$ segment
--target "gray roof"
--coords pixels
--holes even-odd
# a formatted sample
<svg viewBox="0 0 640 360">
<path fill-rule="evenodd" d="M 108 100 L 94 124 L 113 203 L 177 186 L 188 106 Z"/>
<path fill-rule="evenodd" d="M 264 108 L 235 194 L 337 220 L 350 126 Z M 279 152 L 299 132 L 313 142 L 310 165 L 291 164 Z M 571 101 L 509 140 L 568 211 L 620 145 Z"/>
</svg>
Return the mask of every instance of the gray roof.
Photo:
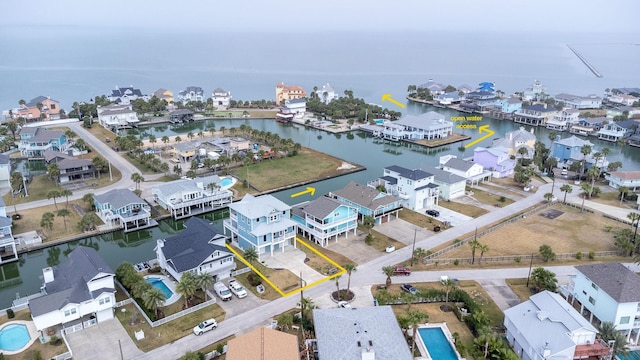
<svg viewBox="0 0 640 360">
<path fill-rule="evenodd" d="M 587 140 L 583 140 L 574 135 L 570 137 L 558 140 L 553 143 L 558 144 L 565 146 L 572 147 L 581 147 L 584 145 L 588 145 L 592 147 L 593 147 L 593 143 Z"/>
<path fill-rule="evenodd" d="M 39 96 L 31 100 L 26 104 L 25 105 L 29 108 L 37 107 L 37 104 L 40 103 L 44 102 L 46 100 L 57 102 L 56 100 L 50 99 L 44 96 Z"/>
<path fill-rule="evenodd" d="M 374 210 L 379 207 L 400 201 L 400 199 L 392 195 L 381 192 L 373 188 L 368 187 L 352 181 L 342 189 L 333 192 L 336 196 L 341 197 L 368 209 Z"/>
<path fill-rule="evenodd" d="M 112 97 L 120 97 L 124 96 L 128 89 L 134 96 L 143 96 L 143 95 L 139 89 L 135 89 L 132 87 L 121 87 L 123 88 L 118 88 L 114 90 L 112 90 Z"/>
<path fill-rule="evenodd" d="M 452 184 L 460 182 L 465 182 L 466 184 L 466 179 L 462 177 L 452 173 L 436 168 L 435 167 L 432 171 L 434 175 L 434 180 L 435 182 L 439 182 L 447 184 Z"/>
<path fill-rule="evenodd" d="M 70 303 L 80 303 L 92 299 L 106 291 L 114 293 L 115 289 L 103 289 L 93 293 L 88 290 L 87 283 L 96 276 L 101 273 L 115 275 L 114 271 L 108 265 L 93 248 L 82 246 L 77 246 L 69 255 L 67 261 L 54 268 L 53 267 L 54 281 L 45 284 L 47 295 L 29 300 L 29 307 L 33 315 L 38 316 L 61 308 Z"/>
<path fill-rule="evenodd" d="M 193 144 L 189 142 L 184 142 L 186 143 L 177 143 L 173 145 L 174 148 L 180 151 L 189 151 L 197 149 L 195 148 L 197 147 Z"/>
<path fill-rule="evenodd" d="M 73 156 L 57 151 L 49 150 L 48 148 L 43 154 L 44 159 L 47 163 L 53 161 L 53 162 L 57 162 L 63 159 L 70 159 L 74 158 Z"/>
<path fill-rule="evenodd" d="M 210 257 L 216 250 L 221 254 L 213 260 L 228 256 L 232 253 L 225 247 L 214 243 L 215 242 L 224 244 L 226 238 L 222 232 L 206 220 L 195 217 L 191 217 L 184 224 L 185 229 L 177 235 L 167 238 L 161 250 L 167 260 L 177 272 L 182 272 L 190 270 L 197 267 Z"/>
<path fill-rule="evenodd" d="M 604 263 L 600 264 L 596 264 L 576 266 L 575 268 L 609 295 L 618 303 L 640 302 L 640 276 L 635 273 L 620 263 Z"/>
<path fill-rule="evenodd" d="M 433 111 L 429 111 L 429 112 L 417 115 L 411 114 L 404 115 L 402 118 L 393 123 L 398 124 L 404 126 L 412 127 L 420 129 L 427 129 L 434 126 L 447 126 L 452 125 L 452 122 L 445 120 L 445 115 Z"/>
<path fill-rule="evenodd" d="M 383 176 L 379 178 L 381 179 L 392 185 L 396 185 L 397 183 L 397 178 L 396 178 L 389 176 Z"/>
<path fill-rule="evenodd" d="M 294 99 L 288 100 L 284 103 L 287 104 L 293 104 L 302 103 L 306 103 L 306 99 L 302 98 L 298 98 L 300 99 Z"/>
<path fill-rule="evenodd" d="M 468 171 L 475 164 L 472 162 L 463 160 L 456 157 L 452 157 L 443 165 L 457 170 L 464 171 Z"/>
<path fill-rule="evenodd" d="M 572 101 L 577 99 L 584 100 L 601 100 L 602 98 L 593 94 L 585 96 L 576 95 L 565 93 L 562 93 L 555 95 L 555 99 Z"/>
<path fill-rule="evenodd" d="M 264 216 L 268 216 L 273 213 L 281 213 L 290 210 L 290 206 L 279 200 L 271 195 L 264 195 L 256 197 L 250 194 L 246 194 L 241 201 L 233 203 L 229 205 L 230 208 L 251 219 L 259 218 Z"/>
<path fill-rule="evenodd" d="M 59 170 L 75 168 L 81 168 L 86 166 L 89 167 L 93 165 L 93 164 L 92 160 L 86 159 L 74 158 L 70 158 L 72 159 L 64 159 L 57 162 Z"/>
<path fill-rule="evenodd" d="M 553 112 L 557 111 L 555 108 L 551 107 L 545 107 L 545 105 L 543 104 L 534 104 L 526 107 L 523 109 L 528 110 L 535 111 L 544 113 L 545 112 Z"/>
<path fill-rule="evenodd" d="M 360 308 L 339 308 L 317 309 L 313 310 L 313 315 L 318 348 L 318 354 L 321 359 L 342 360 L 363 360 L 363 350 L 372 349 L 375 353 L 375 360 L 409 360 L 413 359 L 406 341 L 390 306 L 373 306 Z"/>
<path fill-rule="evenodd" d="M 386 169 L 395 172 L 399 173 L 402 177 L 410 179 L 416 181 L 427 178 L 428 178 L 434 175 L 420 169 L 415 169 L 411 170 L 397 165 L 393 165 L 384 168 Z"/>
<path fill-rule="evenodd" d="M 48 142 L 53 139 L 59 139 L 63 134 L 63 132 L 58 130 L 49 130 L 41 128 L 36 128 L 38 129 L 35 131 L 35 135 L 28 141 L 39 142 Z"/>
<path fill-rule="evenodd" d="M 95 200 L 102 204 L 109 203 L 113 209 L 118 209 L 130 204 L 138 204 L 146 202 L 136 195 L 130 190 L 126 189 L 113 189 L 104 194 L 98 195 L 94 195 Z"/>
<path fill-rule="evenodd" d="M 436 184 L 434 183 L 430 183 L 423 186 L 416 188 L 415 187 L 415 191 L 419 191 L 428 188 L 436 188 L 440 187 Z"/>
<path fill-rule="evenodd" d="M 0 152 L 0 164 L 9 164 L 10 160 L 8 155 L 2 154 Z"/>
<path fill-rule="evenodd" d="M 22 127 L 20 130 L 19 134 L 34 134 L 40 129 L 37 127 Z"/>
<path fill-rule="evenodd" d="M 295 205 L 292 208 L 293 213 L 303 218 L 305 217 L 305 213 L 315 217 L 319 219 L 323 219 L 335 211 L 338 207 L 343 206 L 348 206 L 337 200 L 323 196 L 308 202 L 303 203 Z"/>
<path fill-rule="evenodd" d="M 188 191 L 199 191 L 205 190 L 208 184 L 213 183 L 220 185 L 222 180 L 216 175 L 212 175 L 210 176 L 197 178 L 195 179 L 181 179 L 164 183 L 154 186 L 154 187 L 162 198 L 172 195 L 179 192 Z M 198 187 L 198 183 L 202 183 L 202 188 Z"/>
</svg>

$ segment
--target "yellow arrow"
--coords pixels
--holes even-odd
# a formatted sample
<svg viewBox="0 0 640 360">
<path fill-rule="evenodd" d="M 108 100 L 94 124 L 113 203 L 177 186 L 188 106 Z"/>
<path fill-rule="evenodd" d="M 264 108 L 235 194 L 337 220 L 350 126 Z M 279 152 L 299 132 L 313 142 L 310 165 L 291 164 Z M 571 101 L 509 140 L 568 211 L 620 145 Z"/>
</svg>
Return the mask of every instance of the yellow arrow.
<svg viewBox="0 0 640 360">
<path fill-rule="evenodd" d="M 315 192 L 315 188 L 309 187 L 307 187 L 306 190 L 296 193 L 292 194 L 291 197 L 296 197 L 309 193 L 312 195 L 310 196 L 314 196 Z"/>
<path fill-rule="evenodd" d="M 391 94 L 383 94 L 382 97 L 382 101 L 388 101 L 402 108 L 403 108 L 407 107 L 403 104 L 391 98 Z"/>
<path fill-rule="evenodd" d="M 478 132 L 481 133 L 486 132 L 487 134 L 479 138 L 464 146 L 466 148 L 467 148 L 482 141 L 482 140 L 486 139 L 495 134 L 495 132 L 489 129 L 489 125 L 483 125 L 478 128 Z"/>
</svg>

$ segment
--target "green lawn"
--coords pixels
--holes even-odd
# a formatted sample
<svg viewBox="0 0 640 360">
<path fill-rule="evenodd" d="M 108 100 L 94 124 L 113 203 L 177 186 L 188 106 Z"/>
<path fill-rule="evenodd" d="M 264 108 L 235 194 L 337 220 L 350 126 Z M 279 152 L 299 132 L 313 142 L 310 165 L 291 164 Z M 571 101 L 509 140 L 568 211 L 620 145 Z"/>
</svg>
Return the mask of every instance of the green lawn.
<svg viewBox="0 0 640 360">
<path fill-rule="evenodd" d="M 468 216 L 475 218 L 483 215 L 489 212 L 482 208 L 476 206 L 465 204 L 460 203 L 453 201 L 439 201 L 438 205 L 442 207 L 459 213 Z"/>
</svg>

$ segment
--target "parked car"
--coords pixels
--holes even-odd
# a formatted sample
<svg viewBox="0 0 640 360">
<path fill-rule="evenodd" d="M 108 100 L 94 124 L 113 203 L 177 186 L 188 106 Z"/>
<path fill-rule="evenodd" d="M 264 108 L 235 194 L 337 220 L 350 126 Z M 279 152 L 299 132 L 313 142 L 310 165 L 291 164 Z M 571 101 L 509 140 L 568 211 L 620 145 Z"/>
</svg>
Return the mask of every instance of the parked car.
<svg viewBox="0 0 640 360">
<path fill-rule="evenodd" d="M 440 215 L 439 211 L 431 209 L 427 210 L 426 209 L 426 214 L 431 216 L 434 217 L 439 217 Z"/>
<path fill-rule="evenodd" d="M 350 308 L 352 307 L 350 303 L 346 301 L 339 301 L 338 303 L 338 307 L 343 308 Z"/>
<path fill-rule="evenodd" d="M 395 246 L 391 244 L 392 245 L 388 245 L 385 250 L 388 253 L 390 253 L 396 250 Z"/>
<path fill-rule="evenodd" d="M 561 175 L 568 175 L 568 169 L 564 168 L 561 170 Z"/>
<path fill-rule="evenodd" d="M 229 281 L 229 290 L 239 298 L 243 298 L 247 296 L 247 293 L 244 287 L 238 282 L 234 279 L 233 279 Z"/>
<path fill-rule="evenodd" d="M 402 290 L 411 294 L 416 295 L 418 292 L 416 288 L 413 285 L 409 284 L 402 284 L 401 287 Z"/>
<path fill-rule="evenodd" d="M 230 290 L 221 282 L 216 282 L 214 285 L 214 290 L 217 295 L 224 301 L 228 301 L 232 299 L 232 294 Z"/>
<path fill-rule="evenodd" d="M 211 330 L 217 328 L 217 322 L 214 318 L 203 321 L 192 329 L 195 335 L 199 335 L 203 333 Z"/>
<path fill-rule="evenodd" d="M 396 275 L 405 275 L 407 276 L 411 274 L 411 270 L 405 267 L 401 266 L 396 266 L 393 271 L 393 274 Z"/>
<path fill-rule="evenodd" d="M 532 190 L 533 186 L 532 188 L 532 185 L 528 184 L 522 189 L 527 192 L 531 190 Z"/>
</svg>

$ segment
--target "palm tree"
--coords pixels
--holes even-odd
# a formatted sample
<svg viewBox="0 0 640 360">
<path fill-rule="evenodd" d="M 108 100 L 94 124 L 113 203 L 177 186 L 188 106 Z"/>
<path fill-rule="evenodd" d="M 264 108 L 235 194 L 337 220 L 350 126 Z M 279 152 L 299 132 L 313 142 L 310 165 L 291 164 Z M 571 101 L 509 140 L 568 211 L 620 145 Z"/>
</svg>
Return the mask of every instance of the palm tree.
<svg viewBox="0 0 640 360">
<path fill-rule="evenodd" d="M 57 216 L 62 217 L 63 217 L 63 221 L 65 230 L 67 229 L 66 224 L 66 216 L 69 216 L 70 214 L 69 210 L 68 210 L 65 208 L 57 211 Z"/>
<path fill-rule="evenodd" d="M 144 179 L 141 174 L 136 172 L 131 175 L 131 180 L 135 182 L 133 183 L 136 183 L 136 190 L 140 189 L 139 188 L 139 185 L 141 181 L 144 181 Z"/>
<path fill-rule="evenodd" d="M 567 204 L 566 203 L 566 198 L 568 193 L 572 193 L 572 186 L 568 184 L 565 184 L 560 187 L 560 190 L 565 193 L 564 196 L 563 203 Z"/>
<path fill-rule="evenodd" d="M 582 146 L 580 151 L 583 155 L 583 159 L 582 168 L 580 175 L 581 177 L 584 173 L 584 171 L 586 164 L 586 156 L 590 154 L 592 149 L 591 150 L 591 146 L 587 144 L 586 144 Z"/>
<path fill-rule="evenodd" d="M 449 294 L 451 290 L 455 287 L 455 282 L 451 279 L 447 277 L 447 278 L 440 281 L 443 286 L 445 286 L 445 295 L 446 293 L 445 300 L 445 305 L 449 306 L 448 305 Z"/>
<path fill-rule="evenodd" d="M 73 195 L 73 193 L 71 190 L 67 189 L 64 189 L 60 191 L 60 196 L 62 197 L 63 195 L 66 199 L 66 202 L 65 207 L 68 208 L 68 200 L 69 196 Z"/>
<path fill-rule="evenodd" d="M 336 300 L 340 301 L 341 299 L 341 295 L 339 285 L 339 280 L 341 277 L 341 275 L 337 275 L 336 277 L 335 275 L 336 292 L 338 299 Z"/>
<path fill-rule="evenodd" d="M 94 202 L 94 194 L 92 193 L 87 193 L 82 197 L 82 201 L 88 204 L 90 209 Z"/>
<path fill-rule="evenodd" d="M 178 143 L 182 141 L 181 137 L 180 136 L 176 136 L 174 140 L 177 144 Z"/>
<path fill-rule="evenodd" d="M 294 318 L 292 314 L 288 313 L 283 313 L 277 318 L 278 324 L 278 325 L 282 327 L 283 330 L 287 330 L 292 326 L 294 322 Z"/>
<path fill-rule="evenodd" d="M 159 289 L 154 287 L 150 287 L 143 293 L 142 297 L 145 307 L 153 309 L 157 319 L 158 316 L 158 307 L 163 305 L 166 299 L 164 293 Z"/>
<path fill-rule="evenodd" d="M 52 230 L 53 226 L 54 216 L 54 214 L 50 212 L 46 212 L 42 214 L 40 225 L 40 226 L 49 230 Z"/>
<path fill-rule="evenodd" d="M 186 272 L 182 274 L 182 275 L 179 281 L 176 285 L 176 292 L 182 295 L 185 299 L 185 308 L 189 308 L 189 301 L 196 291 L 197 287 L 194 276 L 191 272 Z"/>
<path fill-rule="evenodd" d="M 620 207 L 622 207 L 622 205 L 624 198 L 625 194 L 628 193 L 629 189 L 628 187 L 624 186 L 619 186 L 618 190 L 620 195 Z"/>
<path fill-rule="evenodd" d="M 492 340 L 496 338 L 496 335 L 489 326 L 482 326 L 477 329 L 477 334 L 476 343 L 481 344 L 484 349 L 484 358 L 486 359 L 488 355 L 489 344 Z"/>
<path fill-rule="evenodd" d="M 244 251 L 244 257 L 247 262 L 252 263 L 255 261 L 259 259 L 259 255 L 255 249 L 256 248 L 251 247 L 245 250 Z"/>
<path fill-rule="evenodd" d="M 58 178 L 60 174 L 60 170 L 57 164 L 56 163 L 52 163 L 47 166 L 47 172 L 50 179 L 54 181 L 55 184 L 59 183 L 58 182 Z"/>
<path fill-rule="evenodd" d="M 195 135 L 191 132 L 188 132 L 187 135 L 188 138 L 192 141 Z"/>
<path fill-rule="evenodd" d="M 213 137 L 215 134 L 215 130 L 216 132 L 215 126 L 212 126 L 208 128 L 208 130 L 211 136 Z"/>
<path fill-rule="evenodd" d="M 196 285 L 204 292 L 205 296 L 205 303 L 207 300 L 207 288 L 211 287 L 215 282 L 215 280 L 211 274 L 206 272 L 196 274 L 195 279 Z"/>
<path fill-rule="evenodd" d="M 475 253 L 476 251 L 480 246 L 481 245 L 477 240 L 476 238 L 468 243 L 471 248 L 472 252 L 472 264 L 476 263 L 475 262 Z"/>
<path fill-rule="evenodd" d="M 151 284 L 144 280 L 140 280 L 139 275 L 138 277 L 136 272 L 135 277 L 130 275 L 129 280 L 130 281 L 134 281 L 131 279 L 137 279 L 139 280 L 133 283 L 134 284 L 129 284 L 131 290 L 131 294 L 135 297 L 142 299 L 143 299 L 144 295 L 152 286 Z"/>
<path fill-rule="evenodd" d="M 633 241 L 632 241 L 635 247 L 636 243 L 636 237 L 640 220 L 640 214 L 636 212 L 630 212 L 627 216 L 628 219 L 631 220 L 631 225 L 633 229 L 635 226 Z"/>
<path fill-rule="evenodd" d="M 51 190 L 47 193 L 47 199 L 53 199 L 56 210 L 58 209 L 57 207 L 56 198 L 61 196 L 61 194 L 59 190 L 55 189 Z"/>
<path fill-rule="evenodd" d="M 317 308 L 317 307 L 313 301 L 313 299 L 309 297 L 304 297 L 301 301 L 301 314 L 302 318 L 304 318 L 307 311 L 310 310 Z"/>
<path fill-rule="evenodd" d="M 489 251 L 489 249 L 488 245 L 484 244 L 480 244 L 478 248 L 480 250 L 480 254 L 479 263 L 480 265 L 484 253 Z"/>
<path fill-rule="evenodd" d="M 412 346 L 411 353 L 413 354 L 415 350 L 415 346 L 417 330 L 418 326 L 419 325 L 429 320 L 429 314 L 425 313 L 418 310 L 407 310 L 406 315 L 407 320 L 408 324 L 412 329 Z"/>
<path fill-rule="evenodd" d="M 382 268 L 382 272 L 387 276 L 386 281 L 386 285 L 388 288 L 391 284 L 392 283 L 391 276 L 393 276 L 394 272 L 394 267 L 392 266 L 386 266 Z"/>
<path fill-rule="evenodd" d="M 602 322 L 598 328 L 598 333 L 603 340 L 606 341 L 614 340 L 615 342 L 613 350 L 613 354 L 627 356 L 629 351 L 625 336 L 621 332 L 616 329 L 615 325 L 611 322 Z"/>
<path fill-rule="evenodd" d="M 155 151 L 155 143 L 157 142 L 157 138 L 152 134 L 150 135 L 149 136 L 149 141 L 152 145 L 153 150 Z"/>
<path fill-rule="evenodd" d="M 348 295 L 350 291 L 350 281 L 352 273 L 352 272 L 357 270 L 356 265 L 351 263 L 348 263 L 344 265 L 344 269 L 345 269 L 348 276 L 347 293 Z"/>
</svg>

